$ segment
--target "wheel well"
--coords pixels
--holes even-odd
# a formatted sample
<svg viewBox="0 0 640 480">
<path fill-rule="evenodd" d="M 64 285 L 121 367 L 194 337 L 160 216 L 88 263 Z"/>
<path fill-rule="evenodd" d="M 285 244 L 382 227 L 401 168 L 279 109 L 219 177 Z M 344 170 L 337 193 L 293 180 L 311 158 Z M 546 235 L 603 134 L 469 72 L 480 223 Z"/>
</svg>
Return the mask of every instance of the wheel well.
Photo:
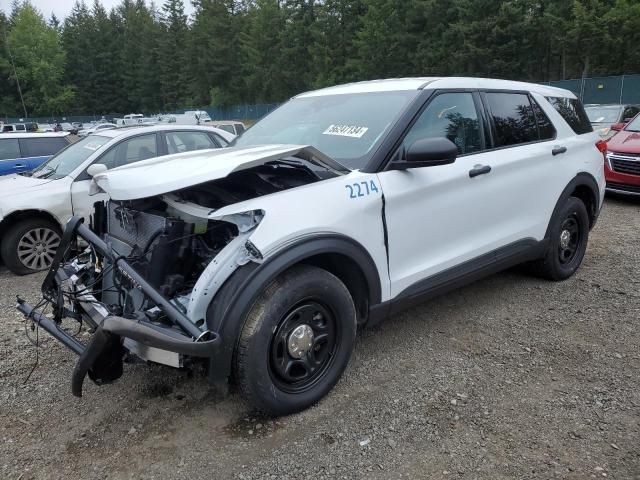
<svg viewBox="0 0 640 480">
<path fill-rule="evenodd" d="M 364 324 L 368 318 L 369 300 L 369 288 L 367 280 L 363 271 L 358 264 L 358 263 L 348 256 L 337 253 L 322 253 L 304 259 L 301 263 L 315 266 L 328 271 L 340 279 L 345 285 L 349 291 L 353 299 L 358 316 L 358 325 Z"/>
<path fill-rule="evenodd" d="M 589 216 L 590 228 L 594 225 L 597 214 L 597 208 L 598 202 L 596 193 L 587 185 L 582 184 L 575 187 L 571 194 L 571 196 L 578 198 L 585 204 Z"/>
<path fill-rule="evenodd" d="M 32 209 L 33 210 L 24 210 L 11 213 L 0 222 L 0 240 L 6 231 L 6 230 L 15 224 L 23 220 L 41 218 L 51 222 L 56 225 L 61 227 L 59 221 L 51 214 L 45 211 Z"/>
</svg>

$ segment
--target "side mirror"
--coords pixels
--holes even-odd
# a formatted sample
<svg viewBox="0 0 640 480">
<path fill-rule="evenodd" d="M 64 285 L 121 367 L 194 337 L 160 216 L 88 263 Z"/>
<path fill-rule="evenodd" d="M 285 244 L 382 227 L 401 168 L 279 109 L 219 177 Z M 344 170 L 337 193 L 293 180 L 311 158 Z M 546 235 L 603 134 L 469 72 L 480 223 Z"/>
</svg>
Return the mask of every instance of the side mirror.
<svg viewBox="0 0 640 480">
<path fill-rule="evenodd" d="M 625 124 L 626 123 L 615 123 L 611 126 L 611 130 L 617 131 L 621 131 L 624 128 Z"/>
<path fill-rule="evenodd" d="M 417 140 L 407 148 L 404 160 L 394 162 L 390 164 L 390 169 L 397 170 L 404 170 L 414 168 L 419 168 L 444 165 L 453 163 L 457 157 L 458 151 L 457 146 L 445 137 L 436 137 Z"/>
<path fill-rule="evenodd" d="M 103 164 L 96 163 L 91 165 L 87 168 L 87 174 L 92 177 L 93 177 L 108 170 L 107 166 Z"/>
</svg>

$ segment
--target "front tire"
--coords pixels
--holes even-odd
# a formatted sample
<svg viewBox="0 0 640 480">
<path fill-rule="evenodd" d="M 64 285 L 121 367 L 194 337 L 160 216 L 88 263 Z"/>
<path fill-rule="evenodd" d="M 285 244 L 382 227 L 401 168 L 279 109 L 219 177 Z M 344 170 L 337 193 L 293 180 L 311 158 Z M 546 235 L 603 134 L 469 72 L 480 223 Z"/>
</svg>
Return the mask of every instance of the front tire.
<svg viewBox="0 0 640 480">
<path fill-rule="evenodd" d="M 245 397 L 255 408 L 268 415 L 277 416 L 298 412 L 314 404 L 326 395 L 338 381 L 349 361 L 354 346 L 356 331 L 356 310 L 348 289 L 338 278 L 325 270 L 312 266 L 302 265 L 291 268 L 278 277 L 261 293 L 248 314 L 240 336 L 235 357 L 235 377 Z"/>
<path fill-rule="evenodd" d="M 61 239 L 61 232 L 58 226 L 44 219 L 35 218 L 18 222 L 9 228 L 2 239 L 0 247 L 0 254 L 5 265 L 15 274 L 24 275 L 48 269 L 51 265 L 57 248 Z"/>
<path fill-rule="evenodd" d="M 544 278 L 555 281 L 564 280 L 572 276 L 582 263 L 587 247 L 590 223 L 587 210 L 583 202 L 575 197 L 569 197 L 566 202 L 551 222 L 549 237 L 549 243 L 544 257 L 532 263 L 534 273 Z"/>
</svg>

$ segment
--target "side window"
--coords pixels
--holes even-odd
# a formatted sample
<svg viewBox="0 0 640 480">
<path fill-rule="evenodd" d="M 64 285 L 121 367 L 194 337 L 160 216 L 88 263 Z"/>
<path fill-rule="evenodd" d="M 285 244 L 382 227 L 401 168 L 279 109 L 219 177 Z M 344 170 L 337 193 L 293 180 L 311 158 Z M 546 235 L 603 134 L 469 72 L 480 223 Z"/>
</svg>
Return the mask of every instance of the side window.
<svg viewBox="0 0 640 480">
<path fill-rule="evenodd" d="M 538 128 L 540 136 L 540 140 L 550 140 L 555 138 L 556 134 L 555 128 L 550 120 L 546 114 L 539 105 L 534 99 L 530 99 L 536 118 L 538 124 Z"/>
<path fill-rule="evenodd" d="M 18 139 L 0 139 L 0 160 L 12 159 L 16 159 L 21 158 L 21 156 Z"/>
<path fill-rule="evenodd" d="M 563 118 L 569 125 L 576 134 L 583 134 L 593 132 L 591 124 L 582 104 L 579 100 L 565 97 L 547 97 L 547 99 L 554 108 Z"/>
<path fill-rule="evenodd" d="M 218 146 L 210 136 L 205 132 L 176 131 L 178 132 L 169 132 L 165 134 L 168 154 L 171 154 L 204 149 L 217 148 Z"/>
<path fill-rule="evenodd" d="M 238 135 L 239 135 L 245 131 L 244 125 L 239 123 L 237 124 L 236 125 L 236 130 Z"/>
<path fill-rule="evenodd" d="M 49 137 L 47 138 L 29 138 L 21 139 L 20 142 L 25 157 L 30 157 L 49 156 L 53 155 L 67 146 L 67 140 L 61 137 Z"/>
<path fill-rule="evenodd" d="M 486 97 L 495 129 L 495 147 L 502 147 L 520 144 L 539 140 L 536 118 L 532 107 L 529 101 L 528 95 L 516 93 L 487 93 Z"/>
<path fill-rule="evenodd" d="M 131 163 L 143 160 L 157 156 L 156 139 L 156 134 L 148 134 L 132 138 L 122 142 L 110 150 L 96 162 L 106 165 L 108 169 L 114 168 Z"/>
<path fill-rule="evenodd" d="M 21 124 L 19 124 L 15 126 L 15 130 L 18 131 L 24 131 L 26 130 L 25 125 Z"/>
<path fill-rule="evenodd" d="M 94 163 L 104 164 L 108 169 L 114 168 L 124 163 L 117 162 L 119 146 L 113 147 L 98 159 Z"/>
<path fill-rule="evenodd" d="M 482 146 L 478 117 L 473 98 L 472 93 L 444 93 L 437 96 L 431 101 L 407 134 L 403 142 L 403 147 L 405 151 L 417 140 L 426 138 L 443 137 L 447 138 L 457 146 L 459 153 L 463 155 L 480 151 Z"/>
</svg>

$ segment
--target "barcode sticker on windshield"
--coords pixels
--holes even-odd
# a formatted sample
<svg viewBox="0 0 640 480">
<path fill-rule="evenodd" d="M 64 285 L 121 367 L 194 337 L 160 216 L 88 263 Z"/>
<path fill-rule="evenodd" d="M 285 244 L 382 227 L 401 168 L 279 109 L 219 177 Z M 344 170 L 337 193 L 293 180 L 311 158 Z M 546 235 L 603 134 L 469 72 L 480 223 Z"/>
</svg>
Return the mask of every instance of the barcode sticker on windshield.
<svg viewBox="0 0 640 480">
<path fill-rule="evenodd" d="M 331 124 L 323 133 L 323 135 L 328 135 L 343 136 L 355 138 L 361 138 L 365 134 L 369 127 L 352 126 L 348 125 L 335 125 Z"/>
</svg>

